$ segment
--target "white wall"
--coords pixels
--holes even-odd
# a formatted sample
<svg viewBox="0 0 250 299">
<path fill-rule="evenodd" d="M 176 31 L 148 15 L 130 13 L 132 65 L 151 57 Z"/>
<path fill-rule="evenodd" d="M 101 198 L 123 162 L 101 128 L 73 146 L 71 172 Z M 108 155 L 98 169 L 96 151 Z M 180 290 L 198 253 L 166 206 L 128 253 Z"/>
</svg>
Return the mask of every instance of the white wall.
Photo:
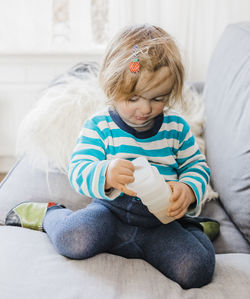
<svg viewBox="0 0 250 299">
<path fill-rule="evenodd" d="M 187 80 L 204 80 L 211 55 L 217 41 L 227 24 L 250 20 L 250 0 L 100 0 L 96 1 L 88 0 L 0 0 L 0 172 L 7 171 L 15 160 L 15 145 L 18 127 L 21 121 L 32 107 L 41 90 L 56 76 L 79 61 L 94 60 L 99 61 L 102 50 L 89 50 L 96 47 L 95 31 L 92 25 L 105 36 L 111 37 L 122 27 L 129 24 L 147 22 L 162 26 L 176 39 L 182 53 L 186 69 Z M 108 7 L 108 15 L 95 13 L 103 7 Z"/>
<path fill-rule="evenodd" d="M 250 0 L 109 0 L 110 6 L 109 31 L 112 35 L 120 28 L 129 24 L 148 22 L 160 26 L 172 35 L 181 51 L 186 71 L 187 80 L 194 81 L 201 80 L 205 80 L 207 69 L 212 52 L 218 40 L 228 24 L 250 20 Z"/>
<path fill-rule="evenodd" d="M 16 54 L 1 54 L 0 57 L 0 172 L 7 172 L 16 161 L 15 148 L 16 140 L 19 124 L 33 106 L 40 93 L 52 79 L 64 72 L 75 64 L 84 61 L 100 61 L 102 52 L 99 50 L 77 54 L 46 54 L 42 55 L 36 54 L 24 54 L 20 55 Z"/>
</svg>

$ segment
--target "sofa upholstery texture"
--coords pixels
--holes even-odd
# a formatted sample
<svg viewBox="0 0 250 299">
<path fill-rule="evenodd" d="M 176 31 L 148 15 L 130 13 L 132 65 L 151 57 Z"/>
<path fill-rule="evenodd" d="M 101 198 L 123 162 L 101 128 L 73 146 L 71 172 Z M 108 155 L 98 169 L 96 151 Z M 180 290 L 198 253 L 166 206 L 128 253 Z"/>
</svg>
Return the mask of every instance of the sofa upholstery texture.
<svg viewBox="0 0 250 299">
<path fill-rule="evenodd" d="M 220 199 L 208 201 L 201 214 L 220 221 L 220 234 L 213 242 L 216 254 L 216 265 L 213 282 L 199 289 L 183 290 L 179 285 L 167 278 L 143 260 L 125 258 L 104 253 L 86 260 L 71 260 L 59 255 L 53 247 L 45 233 L 16 227 L 0 226 L 0 298 L 8 299 L 19 298 L 51 298 L 55 299 L 88 298 L 154 298 L 158 299 L 169 298 L 194 298 L 215 299 L 226 298 L 231 299 L 240 298 L 244 299 L 249 298 L 250 288 L 250 128 L 250 22 L 230 25 L 226 28 L 213 53 L 208 70 L 204 88 L 199 84 L 199 91 L 204 93 L 206 123 L 205 134 L 208 162 L 211 169 L 211 180 L 214 188 L 220 195 Z M 53 168 L 48 173 L 32 168 L 29 162 L 29 157 L 25 156 L 20 159 L 0 185 L 0 223 L 3 224 L 6 213 L 18 203 L 30 200 L 40 202 L 56 201 L 74 210 L 82 208 L 89 203 L 90 199 L 77 194 L 70 186 L 66 175 Z"/>
</svg>

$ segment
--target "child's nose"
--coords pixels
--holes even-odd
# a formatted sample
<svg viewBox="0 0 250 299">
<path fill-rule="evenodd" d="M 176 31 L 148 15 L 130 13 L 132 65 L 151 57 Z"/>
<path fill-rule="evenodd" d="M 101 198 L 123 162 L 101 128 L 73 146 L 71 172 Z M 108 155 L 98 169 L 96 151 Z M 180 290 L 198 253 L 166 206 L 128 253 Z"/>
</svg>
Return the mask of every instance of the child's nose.
<svg viewBox="0 0 250 299">
<path fill-rule="evenodd" d="M 146 115 L 152 111 L 150 110 L 152 110 L 150 101 L 146 100 L 142 100 L 142 102 L 140 104 L 140 110 L 143 115 Z"/>
</svg>

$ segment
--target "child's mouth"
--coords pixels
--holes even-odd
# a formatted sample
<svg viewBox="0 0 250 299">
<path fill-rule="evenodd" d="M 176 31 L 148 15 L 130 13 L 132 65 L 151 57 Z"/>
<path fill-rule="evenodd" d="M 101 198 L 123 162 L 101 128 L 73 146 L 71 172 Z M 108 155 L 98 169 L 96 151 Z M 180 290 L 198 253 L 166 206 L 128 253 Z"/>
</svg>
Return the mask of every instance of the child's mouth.
<svg viewBox="0 0 250 299">
<path fill-rule="evenodd" d="M 144 121 L 149 119 L 147 118 L 149 117 L 136 117 L 137 120 L 144 120 Z"/>
</svg>

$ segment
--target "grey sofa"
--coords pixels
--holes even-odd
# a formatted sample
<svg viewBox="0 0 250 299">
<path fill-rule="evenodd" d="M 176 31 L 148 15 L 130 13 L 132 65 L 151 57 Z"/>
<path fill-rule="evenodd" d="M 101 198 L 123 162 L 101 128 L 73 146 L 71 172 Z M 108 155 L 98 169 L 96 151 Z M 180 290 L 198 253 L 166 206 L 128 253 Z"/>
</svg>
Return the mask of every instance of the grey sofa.
<svg viewBox="0 0 250 299">
<path fill-rule="evenodd" d="M 207 158 L 212 172 L 212 183 L 214 188 L 220 195 L 219 200 L 209 201 L 203 210 L 203 215 L 217 219 L 221 225 L 220 235 L 213 242 L 216 253 L 216 267 L 213 280 L 210 284 L 199 289 L 184 290 L 144 261 L 135 259 L 128 259 L 104 253 L 83 261 L 69 259 L 59 255 L 52 246 L 45 233 L 16 227 L 0 226 L 0 298 L 7 299 L 20 298 L 50 298 L 54 299 L 97 298 L 142 298 L 162 299 L 167 298 L 211 298 L 244 299 L 249 298 L 250 290 L 250 22 L 228 25 L 217 45 L 210 63 L 204 89 L 202 84 L 197 85 L 197 89 L 204 92 L 206 127 Z M 90 201 L 72 190 L 65 175 L 52 168 L 48 174 L 30 167 L 27 157 L 23 157 L 13 168 L 2 183 L 0 189 L 0 220 L 2 224 L 9 209 L 21 201 L 32 200 L 46 202 L 53 200 L 63 204 L 74 210 L 84 207 Z"/>
</svg>

